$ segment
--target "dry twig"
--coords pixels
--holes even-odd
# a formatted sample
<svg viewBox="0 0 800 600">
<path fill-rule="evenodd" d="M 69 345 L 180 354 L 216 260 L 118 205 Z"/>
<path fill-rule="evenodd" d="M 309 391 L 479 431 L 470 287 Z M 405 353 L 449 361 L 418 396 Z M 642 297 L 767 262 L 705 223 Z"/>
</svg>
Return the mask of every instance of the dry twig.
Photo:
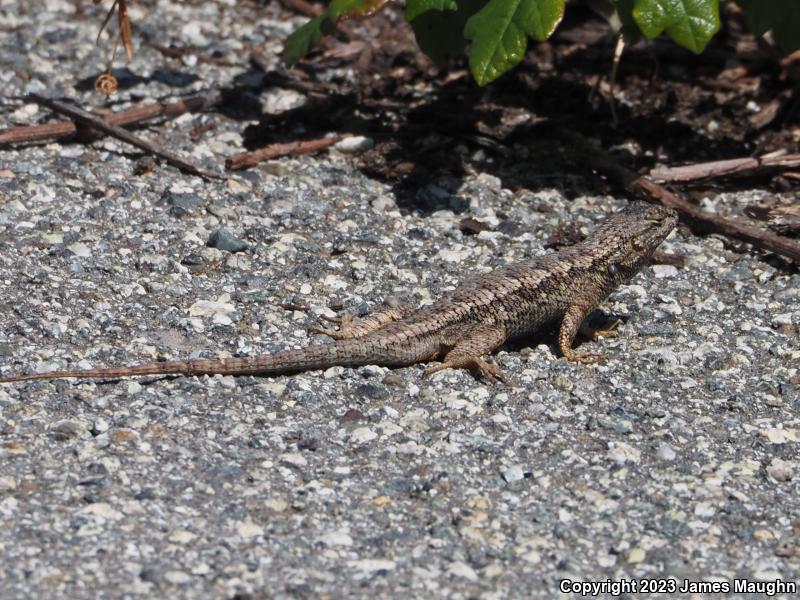
<svg viewBox="0 0 800 600">
<path fill-rule="evenodd" d="M 331 146 L 340 140 L 340 136 L 336 135 L 316 139 L 272 144 L 251 152 L 244 152 L 229 157 L 226 161 L 226 169 L 231 170 L 240 170 L 254 166 L 261 162 L 285 156 L 308 154 L 314 153 Z"/>
<path fill-rule="evenodd" d="M 221 104 L 223 100 L 223 94 L 218 91 L 214 91 L 188 97 L 174 102 L 166 103 L 159 102 L 129 109 L 118 113 L 114 113 L 104 117 L 104 122 L 118 127 L 135 125 L 145 121 L 160 117 L 174 118 L 188 112 L 202 111 Z M 80 131 L 74 120 L 66 121 L 58 120 L 45 123 L 40 125 L 13 127 L 0 132 L 0 145 L 8 144 L 31 143 L 68 138 L 74 136 Z"/>
<path fill-rule="evenodd" d="M 48 98 L 34 94 L 30 94 L 27 99 L 49 108 L 60 114 L 70 117 L 76 124 L 101 131 L 109 135 L 143 150 L 156 157 L 160 158 L 182 170 L 188 173 L 208 179 L 224 179 L 225 175 L 220 175 L 206 171 L 168 152 L 157 147 L 153 144 L 137 137 L 121 127 L 108 123 L 100 117 L 75 106 L 53 99 Z"/>
<path fill-rule="evenodd" d="M 633 193 L 644 196 L 676 210 L 693 226 L 703 232 L 720 234 L 726 237 L 752 244 L 756 248 L 776 253 L 800 263 L 800 243 L 767 230 L 751 226 L 704 211 L 663 187 L 646 176 L 641 176 L 613 160 L 594 152 L 584 152 L 581 157 L 585 165 L 604 174 L 623 187 Z"/>
<path fill-rule="evenodd" d="M 784 154 L 763 157 L 759 158 L 751 157 L 701 163 L 676 167 L 669 167 L 652 169 L 649 174 L 651 179 L 656 182 L 684 182 L 735 175 L 750 175 L 772 170 L 791 169 L 800 167 L 800 154 Z"/>
</svg>

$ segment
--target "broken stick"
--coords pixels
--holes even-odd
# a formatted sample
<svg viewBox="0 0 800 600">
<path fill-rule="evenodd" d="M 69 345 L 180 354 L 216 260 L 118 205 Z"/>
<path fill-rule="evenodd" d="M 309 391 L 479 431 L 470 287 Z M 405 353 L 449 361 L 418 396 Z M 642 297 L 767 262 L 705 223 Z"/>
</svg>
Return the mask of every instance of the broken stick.
<svg viewBox="0 0 800 600">
<path fill-rule="evenodd" d="M 314 153 L 331 146 L 340 140 L 340 136 L 332 136 L 315 139 L 272 144 L 254 151 L 240 153 L 229 157 L 226 161 L 226 169 L 231 170 L 240 170 L 254 166 L 264 161 L 291 155 L 298 155 Z"/>
<path fill-rule="evenodd" d="M 612 159 L 602 156 L 595 152 L 585 151 L 580 154 L 584 164 L 604 174 L 629 191 L 644 196 L 661 204 L 675 209 L 696 228 L 708 233 L 717 233 L 726 237 L 751 244 L 757 248 L 778 254 L 800 263 L 800 243 L 767 230 L 752 226 L 705 211 L 676 195 L 646 176 L 641 176 Z"/>
<path fill-rule="evenodd" d="M 111 124 L 99 117 L 80 108 L 61 101 L 30 93 L 26 98 L 72 119 L 76 124 L 101 131 L 109 135 L 143 150 L 190 174 L 207 179 L 225 179 L 225 176 L 205 171 L 167 151 L 158 148 L 153 144 L 139 138 L 121 127 Z"/>
<path fill-rule="evenodd" d="M 649 174 L 651 179 L 656 183 L 673 182 L 684 182 L 735 175 L 748 175 L 772 170 L 791 169 L 800 167 L 800 154 L 784 154 L 761 157 L 750 157 L 700 163 L 676 167 L 665 167 L 652 169 Z"/>
<path fill-rule="evenodd" d="M 202 111 L 220 105 L 223 100 L 223 94 L 219 90 L 195 95 L 169 103 L 158 102 L 136 107 L 116 113 L 102 117 L 105 122 L 119 127 L 135 125 L 159 117 L 174 118 L 188 112 Z M 68 138 L 76 135 L 79 129 L 74 120 L 63 121 L 59 120 L 36 125 L 15 127 L 0 131 L 0 145 L 8 144 L 33 143 Z"/>
</svg>

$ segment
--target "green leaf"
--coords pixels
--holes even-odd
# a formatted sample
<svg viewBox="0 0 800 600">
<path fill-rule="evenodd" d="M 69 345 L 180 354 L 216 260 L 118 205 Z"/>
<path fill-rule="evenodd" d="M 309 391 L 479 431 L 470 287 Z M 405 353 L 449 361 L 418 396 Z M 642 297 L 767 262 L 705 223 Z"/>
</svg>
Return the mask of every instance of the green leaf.
<svg viewBox="0 0 800 600">
<path fill-rule="evenodd" d="M 455 11 L 459 8 L 455 0 L 407 0 L 405 12 L 405 20 L 410 23 L 419 16 L 430 11 Z"/>
<path fill-rule="evenodd" d="M 744 11 L 746 22 L 755 35 L 761 35 L 771 30 L 774 38 L 784 51 L 788 53 L 800 49 L 800 3 L 796 0 L 738 0 Z"/>
<path fill-rule="evenodd" d="M 495 79 L 510 69 L 521 61 L 527 47 L 527 37 L 529 36 L 541 41 L 550 36 L 563 16 L 564 0 L 489 0 L 487 5 L 467 21 L 463 35 L 472 42 L 469 55 L 470 68 L 478 85 L 484 85 Z"/>
<path fill-rule="evenodd" d="M 288 36 L 285 43 L 282 56 L 284 64 L 288 67 L 293 66 L 297 61 L 308 53 L 312 47 L 318 43 L 324 33 L 328 33 L 327 29 L 332 29 L 332 25 L 329 20 L 327 10 L 325 13 L 313 18 Z"/>
<path fill-rule="evenodd" d="M 644 36 L 651 39 L 659 35 L 664 31 L 678 44 L 696 53 L 700 53 L 720 27 L 718 0 L 634 0 L 633 16 Z"/>
<path fill-rule="evenodd" d="M 452 58 L 462 55 L 467 42 L 463 33 L 465 25 L 468 19 L 486 4 L 486 0 L 459 0 L 456 12 L 431 10 L 415 18 L 411 23 L 419 47 L 440 69 Z"/>
</svg>

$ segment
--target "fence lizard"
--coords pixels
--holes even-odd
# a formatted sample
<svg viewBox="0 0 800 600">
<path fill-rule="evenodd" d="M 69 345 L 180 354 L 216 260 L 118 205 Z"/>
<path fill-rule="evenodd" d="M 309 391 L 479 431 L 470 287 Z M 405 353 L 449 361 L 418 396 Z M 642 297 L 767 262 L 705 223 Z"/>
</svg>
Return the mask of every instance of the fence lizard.
<svg viewBox="0 0 800 600">
<path fill-rule="evenodd" d="M 440 363 L 426 368 L 426 374 L 453 367 L 479 371 L 488 381 L 505 380 L 504 373 L 485 357 L 508 340 L 527 336 L 547 323 L 561 321 L 556 343 L 565 359 L 585 363 L 598 362 L 600 355 L 574 351 L 572 344 L 585 317 L 620 284 L 637 273 L 677 223 L 677 214 L 670 209 L 638 202 L 605 220 L 585 241 L 550 254 L 527 261 L 507 265 L 469 280 L 433 304 L 419 308 L 388 308 L 357 319 L 341 319 L 339 330 L 312 328 L 314 332 L 328 334 L 337 342 L 251 357 L 212 360 L 200 359 L 155 362 L 129 367 L 55 371 L 12 375 L 0 378 L 0 382 L 76 377 L 87 378 L 109 378 L 162 374 L 274 375 L 321 369 L 339 365 L 351 367 L 372 364 L 396 367 L 442 359 Z"/>
</svg>

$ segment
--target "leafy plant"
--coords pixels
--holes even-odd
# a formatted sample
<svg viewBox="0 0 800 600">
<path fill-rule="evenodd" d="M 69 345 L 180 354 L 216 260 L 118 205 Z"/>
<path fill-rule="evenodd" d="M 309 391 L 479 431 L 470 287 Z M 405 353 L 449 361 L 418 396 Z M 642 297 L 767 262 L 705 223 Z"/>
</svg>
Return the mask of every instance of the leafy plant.
<svg viewBox="0 0 800 600">
<path fill-rule="evenodd" d="M 472 42 L 469 54 L 470 68 L 477 82 L 482 85 L 497 78 L 521 61 L 527 48 L 527 38 L 532 37 L 541 42 L 551 35 L 563 17 L 564 7 L 564 0 L 489 0 L 484 7 L 467 21 L 463 35 Z"/>
<path fill-rule="evenodd" d="M 631 15 L 645 38 L 652 39 L 665 32 L 678 44 L 696 53 L 700 53 L 720 27 L 718 0 L 634 0 Z"/>
<path fill-rule="evenodd" d="M 354 16 L 368 16 L 375 13 L 387 4 L 388 0 L 332 0 L 326 11 L 311 20 L 292 33 L 287 39 L 284 50 L 283 59 L 286 64 L 293 64 L 303 56 L 321 39 L 322 35 L 332 31 L 336 23 Z"/>
<path fill-rule="evenodd" d="M 530 38 L 541 42 L 553 34 L 564 14 L 566 0 L 406 0 L 405 19 L 412 25 L 419 47 L 439 65 L 462 52 L 467 45 L 471 72 L 479 85 L 485 85 L 511 69 L 523 59 Z M 641 37 L 652 39 L 664 33 L 678 44 L 696 53 L 701 53 L 720 26 L 719 0 L 592 0 L 592 4 L 632 41 Z M 775 40 L 786 52 L 800 48 L 800 2 L 796 0 L 737 0 L 751 29 L 759 36 L 770 30 Z M 333 0 L 325 13 L 311 20 L 287 37 L 283 58 L 287 66 L 293 65 L 342 19 L 370 14 L 389 0 Z"/>
</svg>

